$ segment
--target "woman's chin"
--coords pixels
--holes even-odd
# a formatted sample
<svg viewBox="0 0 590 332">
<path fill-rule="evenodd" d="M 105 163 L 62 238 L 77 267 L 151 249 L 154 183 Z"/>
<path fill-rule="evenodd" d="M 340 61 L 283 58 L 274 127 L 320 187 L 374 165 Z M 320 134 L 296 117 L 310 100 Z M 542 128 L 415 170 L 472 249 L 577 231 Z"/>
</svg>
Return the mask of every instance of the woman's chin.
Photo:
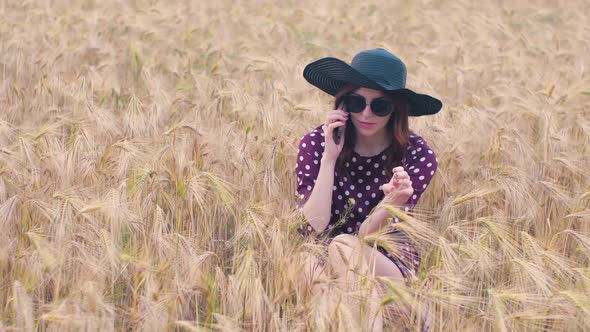
<svg viewBox="0 0 590 332">
<path fill-rule="evenodd" d="M 357 133 L 361 136 L 370 137 L 374 136 L 377 132 L 378 131 L 374 128 L 369 128 L 371 129 L 365 128 L 356 128 Z"/>
</svg>

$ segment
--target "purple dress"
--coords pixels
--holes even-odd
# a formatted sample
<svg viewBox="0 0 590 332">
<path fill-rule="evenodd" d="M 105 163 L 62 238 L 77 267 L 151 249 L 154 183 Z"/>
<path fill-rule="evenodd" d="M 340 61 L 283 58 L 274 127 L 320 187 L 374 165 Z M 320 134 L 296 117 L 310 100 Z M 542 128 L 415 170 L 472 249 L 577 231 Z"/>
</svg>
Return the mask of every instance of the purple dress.
<svg viewBox="0 0 590 332">
<path fill-rule="evenodd" d="M 331 237 L 344 233 L 356 234 L 369 213 L 384 197 L 382 185 L 387 183 L 392 179 L 385 174 L 385 162 L 387 158 L 385 151 L 373 156 L 362 156 L 353 151 L 351 157 L 345 164 L 348 170 L 348 176 L 335 170 L 331 209 L 331 217 L 327 230 Z M 411 132 L 405 155 L 401 161 L 404 169 L 409 175 L 412 182 L 414 193 L 404 205 L 406 211 L 411 211 L 416 204 L 427 187 L 436 171 L 438 164 L 438 159 L 422 137 Z M 298 208 L 302 207 L 311 194 L 319 172 L 324 146 L 324 133 L 321 125 L 309 133 L 303 136 L 300 141 L 295 172 L 297 177 L 297 189 L 295 195 Z M 398 266 L 404 277 L 409 278 L 410 274 L 417 271 L 419 260 L 416 248 L 412 243 L 406 242 L 401 250 L 402 254 L 402 260 L 397 259 L 380 247 L 377 248 Z M 307 224 L 307 230 L 302 226 L 302 231 L 309 232 L 313 230 L 311 226 Z M 396 217 L 394 222 L 398 221 Z"/>
</svg>

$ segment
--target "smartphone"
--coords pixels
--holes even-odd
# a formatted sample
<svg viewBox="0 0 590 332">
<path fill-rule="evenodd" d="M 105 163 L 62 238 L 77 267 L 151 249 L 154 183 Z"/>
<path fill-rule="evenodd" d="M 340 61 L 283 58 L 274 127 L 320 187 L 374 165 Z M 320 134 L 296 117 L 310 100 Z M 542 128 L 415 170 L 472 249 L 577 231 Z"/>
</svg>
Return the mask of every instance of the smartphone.
<svg viewBox="0 0 590 332">
<path fill-rule="evenodd" d="M 341 134 L 341 128 L 343 127 L 339 127 L 335 129 L 334 128 L 333 137 L 334 141 L 336 145 L 338 145 L 340 144 Z"/>
<path fill-rule="evenodd" d="M 342 129 L 342 127 L 337 127 L 339 128 L 334 129 L 333 136 L 334 141 L 336 145 L 338 145 L 340 144 Z M 344 110 L 344 107 L 343 102 L 341 102 L 338 108 L 340 110 Z"/>
</svg>

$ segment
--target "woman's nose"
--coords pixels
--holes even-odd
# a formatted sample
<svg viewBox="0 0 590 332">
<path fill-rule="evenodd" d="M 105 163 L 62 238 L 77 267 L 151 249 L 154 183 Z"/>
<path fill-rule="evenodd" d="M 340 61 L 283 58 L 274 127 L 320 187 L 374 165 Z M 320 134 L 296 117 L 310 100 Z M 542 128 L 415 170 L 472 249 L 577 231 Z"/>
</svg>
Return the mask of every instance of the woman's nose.
<svg viewBox="0 0 590 332">
<path fill-rule="evenodd" d="M 370 105 L 371 104 L 366 104 L 365 107 L 362 112 L 364 116 L 368 116 L 366 117 L 372 116 L 372 111 Z"/>
</svg>

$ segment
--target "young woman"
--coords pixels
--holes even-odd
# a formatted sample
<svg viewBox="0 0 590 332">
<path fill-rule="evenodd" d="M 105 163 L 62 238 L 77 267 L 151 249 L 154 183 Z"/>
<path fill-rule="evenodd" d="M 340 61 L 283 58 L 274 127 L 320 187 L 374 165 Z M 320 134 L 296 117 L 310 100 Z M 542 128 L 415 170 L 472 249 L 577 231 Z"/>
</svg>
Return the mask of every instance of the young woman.
<svg viewBox="0 0 590 332">
<path fill-rule="evenodd" d="M 338 275 L 344 275 L 347 270 L 360 268 L 373 275 L 395 277 L 409 281 L 414 275 L 419 264 L 419 257 L 413 244 L 408 241 L 399 248 L 402 255 L 392 255 L 379 246 L 377 252 L 369 245 L 361 244 L 358 235 L 364 235 L 378 231 L 386 227 L 391 214 L 384 208 L 373 209 L 381 203 L 402 207 L 407 211 L 413 208 L 427 187 L 437 169 L 438 160 L 426 141 L 408 128 L 408 116 L 419 116 L 435 114 L 443 107 L 438 99 L 406 89 L 406 67 L 399 58 L 383 49 L 374 49 L 361 52 L 355 56 L 350 64 L 335 58 L 323 58 L 307 65 L 303 74 L 307 81 L 335 98 L 334 109 L 327 114 L 325 123 L 302 137 L 299 146 L 296 169 L 297 183 L 296 200 L 308 223 L 300 230 L 311 233 L 321 233 L 332 239 L 328 248 L 330 264 Z"/>
</svg>

